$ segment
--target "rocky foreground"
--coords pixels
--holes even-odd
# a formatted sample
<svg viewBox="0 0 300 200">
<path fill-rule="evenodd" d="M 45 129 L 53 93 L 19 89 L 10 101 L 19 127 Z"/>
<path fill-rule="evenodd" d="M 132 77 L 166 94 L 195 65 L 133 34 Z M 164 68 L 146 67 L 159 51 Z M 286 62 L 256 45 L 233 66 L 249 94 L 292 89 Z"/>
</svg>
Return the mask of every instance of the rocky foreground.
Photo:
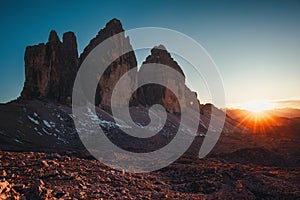
<svg viewBox="0 0 300 200">
<path fill-rule="evenodd" d="M 299 167 L 276 167 L 260 166 L 249 164 L 233 164 L 223 159 L 212 156 L 201 160 L 187 157 L 182 157 L 175 163 L 158 171 L 145 174 L 133 174 L 116 171 L 87 156 L 80 156 L 73 153 L 65 153 L 61 154 L 55 153 L 23 152 L 0 152 L 1 165 L 0 170 L 0 199 L 263 199 L 296 199 L 300 197 L 300 172 Z"/>
<path fill-rule="evenodd" d="M 216 118 L 226 113 L 210 104 L 201 105 L 196 98 L 196 94 L 187 87 L 182 69 L 164 46 L 154 47 L 138 71 L 136 58 L 133 51 L 121 56 L 108 66 L 99 81 L 95 96 L 96 114 L 87 109 L 83 112 L 89 121 L 80 121 L 82 132 L 93 133 L 88 122 L 93 119 L 104 131 L 108 138 L 118 146 L 131 151 L 138 152 L 162 148 L 172 140 L 181 122 L 178 116 L 181 107 L 196 110 L 190 121 L 200 121 L 194 142 L 184 156 L 171 165 L 158 171 L 144 174 L 133 174 L 116 171 L 105 166 L 90 156 L 82 153 L 84 149 L 74 125 L 75 116 L 71 108 L 73 86 L 75 78 L 81 63 L 95 47 L 109 37 L 119 34 L 105 54 L 101 55 L 104 63 L 125 48 L 132 49 L 129 39 L 123 32 L 122 23 L 114 18 L 94 37 L 79 57 L 75 34 L 71 32 L 64 33 L 61 41 L 55 31 L 51 31 L 48 42 L 27 47 L 24 58 L 25 66 L 25 83 L 20 98 L 6 104 L 0 104 L 0 199 L 147 199 L 300 199 L 300 162 L 299 142 L 300 118 L 272 118 L 267 127 L 261 126 L 262 133 L 241 123 L 245 120 L 227 115 L 221 137 L 209 157 L 201 160 L 197 158 L 200 146 L 206 134 L 212 115 Z M 166 123 L 161 131 L 155 126 L 147 128 L 160 133 L 148 140 L 137 140 L 129 137 L 119 130 L 125 127 L 130 131 L 134 128 L 119 119 L 117 124 L 110 112 L 111 96 L 115 85 L 123 75 L 132 69 L 136 70 L 136 75 L 130 78 L 130 85 L 137 85 L 142 79 L 141 72 L 165 78 L 166 88 L 153 84 L 139 88 L 128 101 L 131 105 L 130 112 L 137 124 L 143 126 L 149 123 L 149 105 L 160 104 L 168 111 Z M 160 71 L 152 71 L 148 63 L 164 64 L 183 74 L 182 78 L 169 76 Z M 175 86 L 180 94 L 177 98 L 168 90 L 169 86 Z M 189 130 L 190 126 L 187 122 L 181 126 L 183 131 L 188 134 L 195 134 Z M 81 87 L 85 91 L 79 91 L 84 97 L 90 88 Z M 90 78 L 100 78 L 93 73 Z M 201 110 L 200 117 L 198 110 L 198 106 Z M 162 121 L 158 115 L 157 120 Z M 216 121 L 223 124 L 222 120 Z M 122 108 L 122 104 L 117 107 Z"/>
</svg>

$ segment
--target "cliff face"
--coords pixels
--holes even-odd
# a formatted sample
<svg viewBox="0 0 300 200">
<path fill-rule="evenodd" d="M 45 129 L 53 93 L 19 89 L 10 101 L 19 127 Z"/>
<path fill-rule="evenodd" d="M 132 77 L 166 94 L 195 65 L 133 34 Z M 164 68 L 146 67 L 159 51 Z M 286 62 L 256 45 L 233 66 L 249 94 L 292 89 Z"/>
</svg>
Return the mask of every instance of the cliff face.
<svg viewBox="0 0 300 200">
<path fill-rule="evenodd" d="M 78 55 L 76 38 L 73 32 L 68 32 L 63 35 L 63 42 L 60 41 L 55 31 L 51 31 L 47 44 L 41 44 L 27 47 L 25 53 L 25 81 L 23 90 L 20 96 L 25 99 L 34 99 L 36 98 L 41 99 L 45 98 L 64 103 L 69 103 L 72 95 L 72 88 L 78 68 Z"/>
<path fill-rule="evenodd" d="M 200 102 L 195 102 L 196 93 L 192 92 L 185 84 L 185 76 L 182 70 L 176 61 L 174 61 L 170 54 L 163 45 L 157 46 L 159 47 L 154 47 L 151 51 L 151 55 L 148 56 L 139 71 L 138 76 L 139 82 L 143 78 L 140 74 L 158 77 L 162 80 L 167 87 L 155 84 L 149 84 L 145 85 L 138 89 L 137 96 L 139 103 L 145 106 L 150 106 L 154 104 L 161 104 L 165 107 L 168 112 L 173 113 L 180 113 L 181 105 L 183 109 L 189 107 L 198 106 Z M 157 71 L 152 70 L 150 65 L 145 65 L 150 63 L 157 63 L 165 65 L 179 72 L 182 76 L 180 77 L 169 74 L 163 70 Z M 178 96 L 176 97 L 174 93 L 168 88 L 174 88 Z"/>
<path fill-rule="evenodd" d="M 111 96 L 114 88 L 119 79 L 127 72 L 131 69 L 137 69 L 137 63 L 135 55 L 133 51 L 130 52 L 121 56 L 108 66 L 102 77 L 100 78 L 96 93 L 95 104 L 105 109 L 109 109 L 111 104 Z M 128 37 L 125 37 L 124 30 L 120 21 L 116 19 L 112 19 L 111 21 L 106 24 L 105 28 L 99 31 L 97 36 L 93 39 L 89 43 L 80 56 L 80 62 L 81 64 L 86 57 L 95 47 L 106 39 L 116 34 L 120 33 L 118 37 L 114 38 L 113 45 L 111 45 L 111 49 L 108 49 L 106 55 L 100 55 L 105 60 L 110 60 L 111 56 L 121 54 L 121 49 L 127 49 L 132 50 L 132 48 Z M 130 81 L 126 84 L 133 86 L 137 84 L 137 77 L 130 77 Z M 123 99 L 124 94 L 119 94 L 120 101 L 120 105 L 115 105 L 120 107 L 125 104 L 121 100 L 125 101 L 129 101 L 129 99 Z M 124 87 L 124 89 L 128 89 L 131 87 Z M 133 95 L 133 100 L 137 96 Z M 126 91 L 122 91 L 125 93 Z"/>
<path fill-rule="evenodd" d="M 108 49 L 105 55 L 100 55 L 104 62 L 110 60 L 113 55 L 119 55 L 123 49 L 127 49 L 132 50 L 129 38 L 125 37 L 124 30 L 120 21 L 116 19 L 112 19 L 90 42 L 85 48 L 78 59 L 77 43 L 75 35 L 71 32 L 64 33 L 62 43 L 55 31 L 51 31 L 48 42 L 26 48 L 25 57 L 25 70 L 26 78 L 23 90 L 21 94 L 21 98 L 26 99 L 46 99 L 65 104 L 71 103 L 72 90 L 75 78 L 80 65 L 91 51 L 99 44 L 108 38 L 114 35 L 119 34 L 112 42 L 111 49 Z M 180 108 L 179 104 L 184 107 L 191 106 L 198 106 L 198 102 L 193 102 L 191 99 L 195 98 L 195 93 L 190 91 L 185 84 L 185 77 L 181 68 L 162 45 L 161 46 L 152 48 L 151 53 L 146 59 L 138 73 L 137 70 L 137 61 L 133 51 L 123 55 L 118 58 L 108 66 L 103 75 L 100 77 L 95 97 L 95 104 L 104 109 L 110 109 L 111 103 L 111 96 L 117 82 L 125 73 L 132 69 L 137 73 L 128 79 L 129 81 L 124 89 L 118 96 L 120 100 L 119 105 L 115 105 L 120 107 L 130 100 L 125 98 L 122 92 L 127 93 L 125 89 L 129 89 L 137 85 L 139 74 L 146 73 L 146 74 L 160 77 L 165 80 L 165 85 L 174 87 L 178 93 L 178 99 L 168 88 L 158 85 L 152 84 L 148 84 L 142 87 L 132 94 L 131 103 L 140 104 L 146 106 L 150 106 L 157 103 L 161 104 L 171 113 L 180 113 Z M 163 71 L 154 71 L 144 65 L 150 63 L 157 63 L 166 65 L 176 70 L 184 76 L 181 77 L 175 77 Z"/>
</svg>

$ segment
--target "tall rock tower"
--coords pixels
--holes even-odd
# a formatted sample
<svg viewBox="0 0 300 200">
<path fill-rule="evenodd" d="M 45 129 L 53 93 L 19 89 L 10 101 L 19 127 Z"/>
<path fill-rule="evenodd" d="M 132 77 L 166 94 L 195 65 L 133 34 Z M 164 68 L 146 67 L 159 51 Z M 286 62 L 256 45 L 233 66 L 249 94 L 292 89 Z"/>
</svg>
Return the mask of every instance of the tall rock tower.
<svg viewBox="0 0 300 200">
<path fill-rule="evenodd" d="M 96 93 L 95 104 L 104 109 L 110 109 L 111 103 L 111 96 L 114 88 L 119 79 L 127 72 L 132 69 L 137 71 L 137 61 L 134 53 L 135 52 L 131 51 L 123 55 L 122 55 L 107 67 L 103 75 L 99 77 L 99 81 Z M 120 21 L 116 19 L 110 20 L 103 29 L 99 31 L 97 37 L 93 38 L 84 50 L 79 59 L 79 63 L 81 64 L 89 53 L 99 44 L 108 38 L 117 34 L 120 34 L 114 38 L 113 45 L 106 51 L 105 55 L 100 56 L 105 60 L 110 60 L 112 57 L 112 55 L 120 55 L 123 49 L 133 50 L 128 37 L 125 37 L 124 30 Z M 133 76 L 129 78 L 130 81 L 124 87 L 124 91 L 131 88 L 137 84 L 137 76 Z M 123 99 L 123 94 L 118 94 L 120 100 L 119 105 L 115 106 L 123 107 L 125 101 L 129 101 L 131 99 Z M 134 93 L 132 98 L 136 98 Z"/>
<path fill-rule="evenodd" d="M 173 113 L 180 113 L 182 108 L 183 109 L 187 107 L 199 106 L 199 102 L 195 102 L 196 93 L 191 91 L 185 84 L 185 77 L 184 73 L 181 68 L 176 61 L 172 58 L 170 54 L 163 45 L 159 45 L 151 50 L 151 55 L 148 56 L 141 67 L 138 73 L 138 80 L 144 78 L 139 75 L 142 74 L 147 74 L 150 76 L 154 76 L 159 77 L 160 80 L 163 80 L 165 87 L 161 85 L 153 84 L 148 84 L 143 86 L 138 89 L 137 96 L 139 103 L 147 107 L 155 104 L 159 104 L 163 105 L 168 112 Z M 147 65 L 145 64 L 156 63 L 165 65 L 179 72 L 182 76 L 178 77 L 177 75 L 175 78 L 174 74 L 167 74 L 163 69 L 158 71 L 151 69 L 151 65 Z M 178 96 L 176 97 L 174 93 L 168 88 L 174 88 Z"/>
<path fill-rule="evenodd" d="M 73 84 L 75 79 L 78 68 L 78 55 L 76 38 L 73 32 L 64 33 L 62 43 L 59 39 L 55 31 L 51 31 L 47 44 L 42 43 L 34 46 L 27 46 L 25 54 L 25 81 L 22 93 L 21 94 L 21 98 L 26 99 L 35 99 L 33 98 L 41 99 L 45 98 L 63 103 L 70 103 L 71 100 Z"/>
</svg>

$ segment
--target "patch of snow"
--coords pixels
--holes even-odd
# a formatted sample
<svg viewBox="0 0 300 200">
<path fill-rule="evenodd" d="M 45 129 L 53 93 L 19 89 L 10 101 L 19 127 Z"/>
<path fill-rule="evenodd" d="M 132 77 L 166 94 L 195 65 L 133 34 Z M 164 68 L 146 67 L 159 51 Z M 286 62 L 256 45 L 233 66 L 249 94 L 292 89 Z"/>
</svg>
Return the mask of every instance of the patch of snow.
<svg viewBox="0 0 300 200">
<path fill-rule="evenodd" d="M 69 114 L 69 116 L 73 119 L 76 117 L 72 114 Z"/>
<path fill-rule="evenodd" d="M 88 106 L 87 110 L 88 114 L 87 115 L 90 119 L 98 123 L 99 123 L 100 126 L 107 128 L 115 128 L 119 127 L 128 128 L 132 128 L 130 127 L 124 123 L 123 124 L 119 124 L 114 122 L 109 121 L 100 119 L 97 115 L 93 113 L 91 109 Z M 86 125 L 85 123 L 84 126 Z"/>
<path fill-rule="evenodd" d="M 38 117 L 38 115 L 35 111 L 34 113 L 34 116 L 37 117 Z"/>
<path fill-rule="evenodd" d="M 23 144 L 23 142 L 19 141 L 21 140 L 15 139 L 13 139 L 17 142 Z"/>
<path fill-rule="evenodd" d="M 124 122 L 121 123 L 123 124 L 117 123 L 116 122 L 116 126 L 117 126 L 121 128 L 125 128 L 129 129 L 132 128 L 132 127 L 128 125 Z M 121 121 L 120 120 L 120 122 L 121 122 Z"/>
<path fill-rule="evenodd" d="M 101 126 L 108 128 L 116 128 L 119 126 L 115 123 L 110 121 L 102 120 L 99 119 L 98 121 Z"/>
<path fill-rule="evenodd" d="M 145 127 L 141 124 L 139 123 L 138 123 L 136 123 L 138 127 L 143 128 Z"/>
<path fill-rule="evenodd" d="M 44 128 L 42 128 L 43 132 L 44 132 L 49 135 L 51 135 L 53 134 L 49 132 Z"/>
<path fill-rule="evenodd" d="M 56 138 L 61 141 L 65 144 L 69 143 L 64 139 L 59 137 L 58 137 Z"/>
<path fill-rule="evenodd" d="M 48 128 L 52 128 L 52 127 L 48 121 L 44 120 L 43 121 L 44 125 L 48 127 Z"/>
<path fill-rule="evenodd" d="M 64 118 L 59 114 L 57 114 L 57 118 L 58 117 L 60 121 L 64 121 Z"/>
<path fill-rule="evenodd" d="M 55 129 L 56 132 L 61 133 L 61 131 L 57 129 Z"/>
<path fill-rule="evenodd" d="M 39 121 L 35 119 L 28 115 L 27 114 L 27 118 L 34 123 L 38 125 L 39 125 Z"/>
</svg>

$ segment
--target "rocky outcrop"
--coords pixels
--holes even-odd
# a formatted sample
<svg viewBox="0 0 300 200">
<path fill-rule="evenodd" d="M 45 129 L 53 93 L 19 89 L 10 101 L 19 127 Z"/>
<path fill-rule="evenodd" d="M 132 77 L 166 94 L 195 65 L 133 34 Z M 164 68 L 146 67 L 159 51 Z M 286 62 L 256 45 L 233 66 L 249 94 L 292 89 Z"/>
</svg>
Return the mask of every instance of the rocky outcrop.
<svg viewBox="0 0 300 200">
<path fill-rule="evenodd" d="M 90 78 L 98 78 L 99 82 L 96 91 L 90 91 L 90 85 L 86 89 L 83 85 L 83 95 L 87 92 L 96 92 L 95 98 L 92 103 L 108 111 L 111 106 L 111 96 L 116 84 L 122 76 L 130 70 L 135 70 L 133 75 L 129 78 L 124 89 L 118 95 L 119 103 L 114 106 L 122 107 L 127 102 L 149 106 L 157 103 L 163 105 L 169 113 L 179 113 L 181 109 L 179 105 L 185 107 L 198 106 L 199 102 L 195 102 L 195 97 L 196 93 L 192 92 L 185 84 L 185 76 L 182 70 L 178 64 L 167 51 L 164 46 L 161 45 L 152 49 L 151 54 L 146 59 L 138 74 L 137 69 L 137 61 L 128 37 L 125 37 L 124 30 L 120 21 L 116 19 L 112 19 L 90 42 L 85 48 L 79 58 L 78 57 L 76 38 L 73 32 L 68 32 L 63 35 L 62 43 L 55 31 L 51 31 L 48 42 L 26 48 L 25 57 L 25 70 L 26 78 L 23 90 L 20 96 L 24 99 L 41 99 L 45 98 L 51 100 L 61 103 L 70 103 L 71 99 L 74 81 L 78 70 L 80 66 L 88 55 L 96 46 L 112 36 L 116 36 L 112 39 L 109 49 L 103 54 L 101 54 L 101 62 L 108 63 L 108 66 L 102 75 L 92 73 Z M 160 77 L 165 80 L 165 85 L 174 87 L 179 94 L 177 98 L 168 88 L 159 85 L 149 84 L 145 85 L 136 92 L 132 92 L 132 88 L 136 86 L 138 82 L 138 76 L 143 73 Z M 157 63 L 166 65 L 178 71 L 182 76 L 180 77 L 168 74 L 163 71 L 154 71 L 144 65 L 150 63 Z M 131 100 L 124 97 L 127 92 L 133 93 Z M 121 55 L 111 63 L 109 61 L 116 55 Z M 122 55 L 124 48 L 130 51 L 130 52 Z"/>
<path fill-rule="evenodd" d="M 132 49 L 128 36 L 126 38 L 120 21 L 116 19 L 113 19 L 106 24 L 105 28 L 99 31 L 97 36 L 88 44 L 78 59 L 78 56 L 76 38 L 73 32 L 68 32 L 63 35 L 63 41 L 61 42 L 55 31 L 51 31 L 47 44 L 42 43 L 38 45 L 26 47 L 25 56 L 25 74 L 26 74 L 24 87 L 20 98 L 27 99 L 47 99 L 56 101 L 62 103 L 70 103 L 74 81 L 79 67 L 90 52 L 99 44 L 108 38 L 114 35 L 119 34 L 115 39 L 110 49 L 108 49 L 106 55 L 100 55 L 104 58 L 104 62 L 111 59 L 113 55 L 118 55 L 123 49 Z M 110 101 L 112 92 L 115 85 L 120 78 L 122 76 L 131 69 L 137 67 L 137 63 L 135 55 L 133 51 L 121 56 L 108 66 L 106 70 L 99 80 L 99 84 L 96 93 L 95 104 L 105 109 L 110 107 L 111 101 Z M 130 78 L 128 89 L 137 84 L 137 79 L 135 75 Z M 121 100 L 123 94 L 119 94 Z M 130 100 L 124 99 L 125 102 Z M 133 94 L 133 99 L 136 97 Z"/>
<path fill-rule="evenodd" d="M 38 45 L 26 47 L 25 58 L 25 82 L 23 90 L 21 94 L 21 98 L 26 99 L 41 99 L 45 98 L 59 102 L 66 103 L 70 102 L 72 94 L 72 89 L 78 68 L 78 55 L 76 38 L 73 32 L 64 33 L 62 43 L 59 39 L 55 31 L 51 31 L 47 44 L 42 43 Z"/>
<path fill-rule="evenodd" d="M 9 182 L 5 181 L 0 181 L 0 199 L 20 199 L 20 195 L 19 193 L 15 191 L 14 187 Z M 3 171 L 3 172 L 7 173 L 4 171 Z"/>
<path fill-rule="evenodd" d="M 107 51 L 106 55 L 101 55 L 104 61 L 104 62 L 111 59 L 113 55 L 122 55 L 112 63 L 107 67 L 104 73 L 101 77 L 99 81 L 98 87 L 96 92 L 95 103 L 97 105 L 104 109 L 109 109 L 111 105 L 111 96 L 114 88 L 119 79 L 127 72 L 131 69 L 137 68 L 137 63 L 135 55 L 133 51 L 130 52 L 123 55 L 121 54 L 122 50 L 127 49 L 132 50 L 132 48 L 128 37 L 125 37 L 124 30 L 120 21 L 116 19 L 112 19 L 111 21 L 106 24 L 105 28 L 99 31 L 97 36 L 93 39 L 89 43 L 80 56 L 80 62 L 81 64 L 88 54 L 99 44 L 108 38 L 114 35 L 119 34 L 118 36 L 113 39 L 112 44 Z M 137 84 L 137 80 L 136 76 L 132 76 L 124 89 L 129 89 Z M 129 101 L 129 99 L 123 99 L 124 94 L 119 94 L 120 101 L 118 106 L 122 106 L 125 101 Z M 132 96 L 135 98 L 135 95 Z M 126 91 L 122 91 L 125 93 Z"/>
<path fill-rule="evenodd" d="M 191 91 L 185 84 L 185 76 L 182 70 L 176 61 L 174 61 L 170 54 L 163 45 L 159 45 L 158 47 L 154 47 L 151 51 L 151 55 L 148 56 L 138 72 L 138 79 L 140 82 L 144 75 L 150 76 L 154 76 L 162 81 L 166 87 L 156 84 L 148 84 L 143 86 L 138 89 L 137 96 L 139 103 L 145 106 L 150 106 L 154 104 L 160 104 L 164 106 L 168 112 L 173 113 L 180 113 L 181 109 L 180 104 L 183 108 L 188 107 L 199 106 L 199 102 L 195 102 L 196 93 Z M 159 71 L 151 69 L 151 65 L 145 65 L 150 63 L 156 63 L 165 65 L 179 72 L 183 76 L 176 76 L 173 74 L 169 74 L 164 70 L 162 69 Z M 178 94 L 177 98 L 174 93 L 168 88 L 174 88 Z"/>
</svg>

